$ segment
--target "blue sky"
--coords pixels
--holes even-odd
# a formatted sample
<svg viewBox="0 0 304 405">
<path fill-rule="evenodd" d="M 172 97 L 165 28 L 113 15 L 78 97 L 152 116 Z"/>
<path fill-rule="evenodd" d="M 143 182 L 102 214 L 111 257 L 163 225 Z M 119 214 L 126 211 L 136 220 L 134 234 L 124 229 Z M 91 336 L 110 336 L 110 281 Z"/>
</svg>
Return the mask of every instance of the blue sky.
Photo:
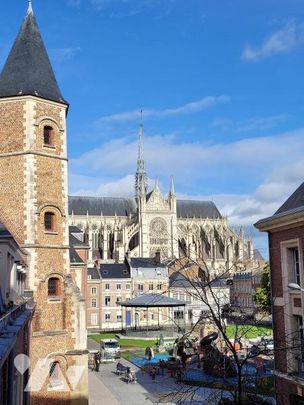
<svg viewBox="0 0 304 405">
<path fill-rule="evenodd" d="M 304 9 L 302 0 L 46 0 L 33 0 L 33 7 L 59 83 L 64 96 L 70 103 L 68 122 L 68 136 L 70 193 L 76 194 L 125 196 L 133 194 L 133 175 L 136 169 L 136 144 L 140 109 L 144 108 L 146 162 L 149 179 L 159 178 L 163 191 L 167 192 L 170 174 L 174 176 L 179 197 L 213 199 L 224 214 L 229 216 L 232 226 L 244 225 L 249 233 L 254 232 L 250 225 L 262 217 L 272 214 L 296 187 L 303 181 L 304 111 L 303 95 L 304 91 L 303 70 L 304 60 Z M 27 1 L 11 0 L 2 5 L 0 19 L 0 63 L 2 67 L 25 13 Z M 255 235 L 257 245 L 266 253 L 264 239 Z"/>
</svg>

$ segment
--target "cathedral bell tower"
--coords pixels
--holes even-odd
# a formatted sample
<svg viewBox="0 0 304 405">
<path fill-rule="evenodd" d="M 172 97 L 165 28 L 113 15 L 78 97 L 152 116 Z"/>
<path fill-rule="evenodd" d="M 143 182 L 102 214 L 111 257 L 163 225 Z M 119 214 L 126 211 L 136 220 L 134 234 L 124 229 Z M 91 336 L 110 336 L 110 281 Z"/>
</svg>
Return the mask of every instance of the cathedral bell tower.
<svg viewBox="0 0 304 405">
<path fill-rule="evenodd" d="M 85 367 L 77 385 L 72 388 L 67 377 L 69 366 L 87 366 L 85 323 L 85 305 L 80 293 L 70 273 L 68 217 L 67 179 L 66 117 L 68 106 L 60 91 L 33 13 L 30 1 L 28 11 L 0 76 L 0 188 L 1 192 L 0 221 L 4 223 L 21 247 L 27 251 L 28 263 L 27 289 L 33 294 L 35 309 L 30 336 L 31 370 L 34 379 L 38 377 L 34 370 L 38 360 L 46 360 L 39 376 L 43 379 L 41 389 L 31 393 L 31 405 L 40 405 L 49 404 L 58 399 L 66 404 L 87 404 L 87 367 Z M 61 381 L 64 390 L 58 393 L 52 383 L 55 374 Z"/>
</svg>

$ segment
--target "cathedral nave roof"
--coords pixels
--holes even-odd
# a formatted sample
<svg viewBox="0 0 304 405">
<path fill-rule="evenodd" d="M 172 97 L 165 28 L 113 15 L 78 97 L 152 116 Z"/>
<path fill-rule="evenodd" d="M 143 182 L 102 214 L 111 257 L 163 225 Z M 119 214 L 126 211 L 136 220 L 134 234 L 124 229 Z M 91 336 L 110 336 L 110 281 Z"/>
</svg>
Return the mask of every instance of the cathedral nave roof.
<svg viewBox="0 0 304 405">
<path fill-rule="evenodd" d="M 69 214 L 82 215 L 100 216 L 102 212 L 102 216 L 128 216 L 137 212 L 136 202 L 134 198 L 124 198 L 102 197 L 69 196 Z M 177 218 L 206 218 L 221 219 L 222 217 L 215 204 L 211 201 L 185 200 L 177 200 Z"/>
</svg>

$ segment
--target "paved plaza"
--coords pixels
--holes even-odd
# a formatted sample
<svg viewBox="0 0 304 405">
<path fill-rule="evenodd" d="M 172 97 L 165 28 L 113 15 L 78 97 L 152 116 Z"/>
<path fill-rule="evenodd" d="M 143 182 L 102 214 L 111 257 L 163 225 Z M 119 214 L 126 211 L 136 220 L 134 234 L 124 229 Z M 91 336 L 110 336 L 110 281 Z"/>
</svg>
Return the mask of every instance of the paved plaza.
<svg viewBox="0 0 304 405">
<path fill-rule="evenodd" d="M 207 388 L 196 390 L 192 387 L 187 386 L 183 384 L 176 384 L 175 379 L 166 373 L 165 376 L 157 375 L 154 382 L 150 375 L 122 358 L 121 362 L 135 371 L 137 379 L 137 383 L 127 383 L 125 377 L 116 375 L 116 363 L 101 364 L 99 372 L 89 370 L 89 383 L 90 405 L 116 405 L 120 404 L 125 405 L 134 405 L 153 404 L 160 403 L 166 405 L 181 404 L 202 404 L 204 399 L 210 398 L 213 393 L 217 397 L 218 390 L 211 390 Z M 89 339 L 88 344 L 88 349 L 98 349 L 98 344 Z"/>
</svg>

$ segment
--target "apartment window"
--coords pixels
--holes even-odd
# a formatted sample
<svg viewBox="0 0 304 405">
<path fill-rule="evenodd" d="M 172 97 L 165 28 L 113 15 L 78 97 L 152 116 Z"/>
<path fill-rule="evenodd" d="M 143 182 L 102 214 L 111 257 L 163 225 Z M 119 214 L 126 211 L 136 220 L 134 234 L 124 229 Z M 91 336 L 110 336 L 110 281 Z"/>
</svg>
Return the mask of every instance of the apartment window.
<svg viewBox="0 0 304 405">
<path fill-rule="evenodd" d="M 106 313 L 105 315 L 105 319 L 106 321 L 110 321 L 111 319 L 111 314 L 110 313 Z"/>
<path fill-rule="evenodd" d="M 96 287 L 92 287 L 91 290 L 91 295 L 96 295 L 97 293 L 97 288 Z"/>
<path fill-rule="evenodd" d="M 176 320 L 185 318 L 184 317 L 184 312 L 182 311 L 174 311 L 174 319 Z"/>
<path fill-rule="evenodd" d="M 126 302 L 130 301 L 131 299 L 132 298 L 128 297 L 126 298 Z"/>
<path fill-rule="evenodd" d="M 55 227 L 55 214 L 51 212 L 46 212 L 44 215 L 44 225 L 45 231 L 54 231 Z"/>
<path fill-rule="evenodd" d="M 162 285 L 163 284 L 159 283 L 157 285 L 157 290 L 162 290 Z"/>
<path fill-rule="evenodd" d="M 128 290 L 130 290 L 130 286 L 131 288 L 130 284 L 126 284 L 125 288 Z"/>
<path fill-rule="evenodd" d="M 92 299 L 91 302 L 91 306 L 92 308 L 96 308 L 97 306 L 97 300 L 96 299 Z"/>
<path fill-rule="evenodd" d="M 106 296 L 105 299 L 105 306 L 110 306 L 110 296 Z"/>
<path fill-rule="evenodd" d="M 53 128 L 50 126 L 45 126 L 44 129 L 44 145 L 51 146 L 52 146 L 54 142 L 53 135 Z"/>
<path fill-rule="evenodd" d="M 299 285 L 301 285 L 300 268 L 299 257 L 299 253 L 298 248 L 293 248 L 291 249 L 292 257 L 292 261 L 294 276 L 294 281 Z"/>
<path fill-rule="evenodd" d="M 173 293 L 173 298 L 177 300 L 178 298 L 178 294 L 177 293 Z"/>
<path fill-rule="evenodd" d="M 142 285 L 144 284 L 138 284 L 138 293 L 141 294 L 143 293 L 144 286 Z"/>
<path fill-rule="evenodd" d="M 117 314 L 117 321 L 121 321 L 122 319 L 122 315 L 121 314 Z"/>
<path fill-rule="evenodd" d="M 48 281 L 48 296 L 51 297 L 55 297 L 60 295 L 61 293 L 61 284 L 59 278 L 55 277 L 51 277 Z"/>
<path fill-rule="evenodd" d="M 116 285 L 116 288 L 117 290 L 121 290 L 121 284 L 120 283 Z"/>
<path fill-rule="evenodd" d="M 153 291 L 153 283 L 150 283 L 149 286 L 149 290 L 152 291 Z"/>
<path fill-rule="evenodd" d="M 94 314 L 96 313 L 92 314 L 91 315 L 91 325 L 93 326 L 97 326 L 98 324 L 98 314 Z"/>
<path fill-rule="evenodd" d="M 118 306 L 121 301 L 122 303 L 122 297 L 120 296 L 118 296 L 116 300 L 116 303 Z"/>
<path fill-rule="evenodd" d="M 105 289 L 108 290 L 110 289 L 110 284 L 106 283 L 108 284 L 105 284 Z"/>
</svg>

